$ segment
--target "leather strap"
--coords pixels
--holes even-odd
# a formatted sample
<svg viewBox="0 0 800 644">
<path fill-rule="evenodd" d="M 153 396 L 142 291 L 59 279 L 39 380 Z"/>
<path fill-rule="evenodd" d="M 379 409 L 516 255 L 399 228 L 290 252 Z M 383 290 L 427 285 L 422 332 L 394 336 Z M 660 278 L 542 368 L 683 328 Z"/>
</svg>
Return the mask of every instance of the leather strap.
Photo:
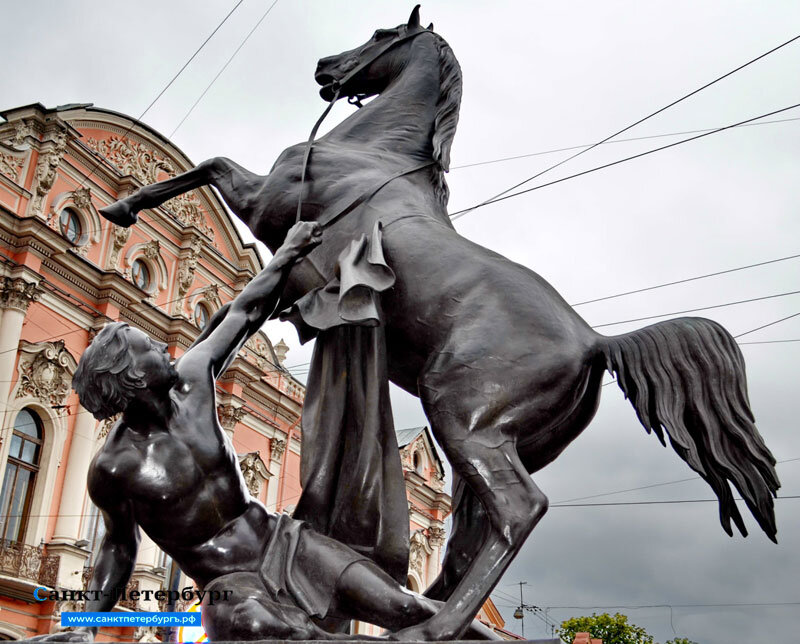
<svg viewBox="0 0 800 644">
<path fill-rule="evenodd" d="M 355 199 L 342 209 L 325 217 L 319 221 L 321 226 L 326 227 L 341 217 L 347 214 L 365 202 L 386 185 L 395 179 L 405 175 L 413 173 L 417 171 L 436 164 L 436 161 L 431 160 L 402 170 L 380 180 L 369 189 L 361 194 Z"/>
</svg>

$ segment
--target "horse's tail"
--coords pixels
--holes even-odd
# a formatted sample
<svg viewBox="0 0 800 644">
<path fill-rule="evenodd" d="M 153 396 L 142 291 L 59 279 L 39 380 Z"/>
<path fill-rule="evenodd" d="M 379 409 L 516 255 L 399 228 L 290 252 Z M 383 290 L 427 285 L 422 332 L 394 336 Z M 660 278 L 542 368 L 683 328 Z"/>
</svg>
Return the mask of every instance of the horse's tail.
<svg viewBox="0 0 800 644">
<path fill-rule="evenodd" d="M 655 324 L 628 334 L 605 338 L 605 350 L 608 370 L 616 374 L 618 384 L 635 409 L 639 420 L 648 432 L 652 429 L 665 446 L 664 429 L 676 453 L 707 481 L 719 499 L 721 525 L 732 536 L 731 519 L 745 537 L 747 532 L 728 483 L 732 482 L 765 533 L 777 544 L 773 497 L 780 486 L 774 466 L 776 462 L 757 430 L 748 400 L 743 357 L 733 337 L 719 324 L 705 318 L 680 318 Z"/>
</svg>

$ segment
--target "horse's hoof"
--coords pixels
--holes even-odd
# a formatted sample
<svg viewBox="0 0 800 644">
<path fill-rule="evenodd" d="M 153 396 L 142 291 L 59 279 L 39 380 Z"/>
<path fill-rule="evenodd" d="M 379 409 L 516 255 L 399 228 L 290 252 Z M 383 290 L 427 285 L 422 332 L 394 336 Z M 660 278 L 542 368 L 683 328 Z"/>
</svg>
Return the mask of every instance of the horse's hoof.
<svg viewBox="0 0 800 644">
<path fill-rule="evenodd" d="M 114 203 L 99 210 L 101 215 L 116 225 L 127 228 L 136 223 L 138 219 L 137 215 L 125 200 L 121 200 Z"/>
</svg>

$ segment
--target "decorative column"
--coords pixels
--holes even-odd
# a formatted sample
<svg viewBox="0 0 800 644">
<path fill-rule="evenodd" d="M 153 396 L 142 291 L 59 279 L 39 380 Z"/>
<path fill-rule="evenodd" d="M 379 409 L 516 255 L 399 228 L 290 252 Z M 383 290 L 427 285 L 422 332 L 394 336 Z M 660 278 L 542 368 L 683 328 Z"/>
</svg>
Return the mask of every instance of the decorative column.
<svg viewBox="0 0 800 644">
<path fill-rule="evenodd" d="M 79 589 L 82 582 L 81 574 L 90 554 L 85 547 L 86 542 L 81 542 L 81 522 L 87 491 L 87 478 L 89 465 L 94 453 L 95 436 L 97 422 L 91 414 L 78 404 L 69 452 L 59 508 L 52 541 L 46 546 L 49 554 L 58 555 L 60 559 L 58 578 L 58 584 L 66 588 Z"/>
<path fill-rule="evenodd" d="M 217 406 L 219 422 L 232 444 L 236 424 L 242 420 L 245 414 L 245 409 L 242 407 L 237 407 L 231 404 L 221 404 Z"/>
<path fill-rule="evenodd" d="M 30 303 L 39 299 L 41 292 L 37 283 L 29 282 L 22 278 L 3 277 L 0 283 L 0 307 L 3 311 L 0 329 L 0 426 L 4 431 L 7 424 L 4 420 L 7 401 L 10 393 L 13 375 L 23 322 Z M 3 430 L 0 434 L 0 442 L 6 437 Z"/>
<path fill-rule="evenodd" d="M 203 246 L 203 238 L 199 235 L 195 234 L 190 237 L 188 248 L 181 250 L 182 256 L 178 265 L 176 291 L 173 296 L 174 302 L 172 315 L 177 316 L 182 316 L 185 312 L 185 297 L 189 290 L 193 282 L 197 265 Z"/>
<path fill-rule="evenodd" d="M 278 486 L 277 481 L 279 481 L 282 457 L 286 447 L 286 440 L 274 437 L 270 439 L 270 449 L 269 470 L 276 483 L 268 485 L 266 503 L 267 509 L 271 512 L 277 512 Z"/>
<path fill-rule="evenodd" d="M 428 530 L 429 535 L 428 540 L 432 550 L 429 560 L 428 573 L 428 578 L 425 580 L 428 587 L 434 582 L 441 568 L 441 551 L 446 539 L 446 534 L 445 529 L 441 526 L 431 526 Z"/>
<path fill-rule="evenodd" d="M 89 411 L 78 405 L 73 428 L 73 433 L 68 455 L 59 511 L 54 531 L 53 542 L 73 544 L 80 539 L 81 517 L 87 492 L 87 479 L 89 465 L 94 454 L 94 448 L 97 422 Z"/>
</svg>

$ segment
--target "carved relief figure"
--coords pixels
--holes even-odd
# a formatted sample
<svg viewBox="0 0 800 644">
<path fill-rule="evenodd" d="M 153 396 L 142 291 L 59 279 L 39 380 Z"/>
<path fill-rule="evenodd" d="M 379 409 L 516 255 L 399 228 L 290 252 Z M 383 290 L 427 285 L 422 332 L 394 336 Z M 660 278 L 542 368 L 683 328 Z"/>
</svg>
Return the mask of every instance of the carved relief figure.
<svg viewBox="0 0 800 644">
<path fill-rule="evenodd" d="M 52 187 L 57 176 L 57 171 L 67 146 L 67 131 L 58 131 L 52 137 L 49 144 L 40 157 L 36 170 L 36 178 L 33 197 L 30 208 L 30 213 L 34 215 L 42 215 L 45 197 Z"/>
<path fill-rule="evenodd" d="M 71 377 L 77 365 L 76 361 L 66 349 L 63 340 L 33 344 L 23 341 L 18 369 L 20 376 L 16 397 L 33 396 L 46 405 L 58 407 L 63 405 L 70 390 Z"/>
</svg>

